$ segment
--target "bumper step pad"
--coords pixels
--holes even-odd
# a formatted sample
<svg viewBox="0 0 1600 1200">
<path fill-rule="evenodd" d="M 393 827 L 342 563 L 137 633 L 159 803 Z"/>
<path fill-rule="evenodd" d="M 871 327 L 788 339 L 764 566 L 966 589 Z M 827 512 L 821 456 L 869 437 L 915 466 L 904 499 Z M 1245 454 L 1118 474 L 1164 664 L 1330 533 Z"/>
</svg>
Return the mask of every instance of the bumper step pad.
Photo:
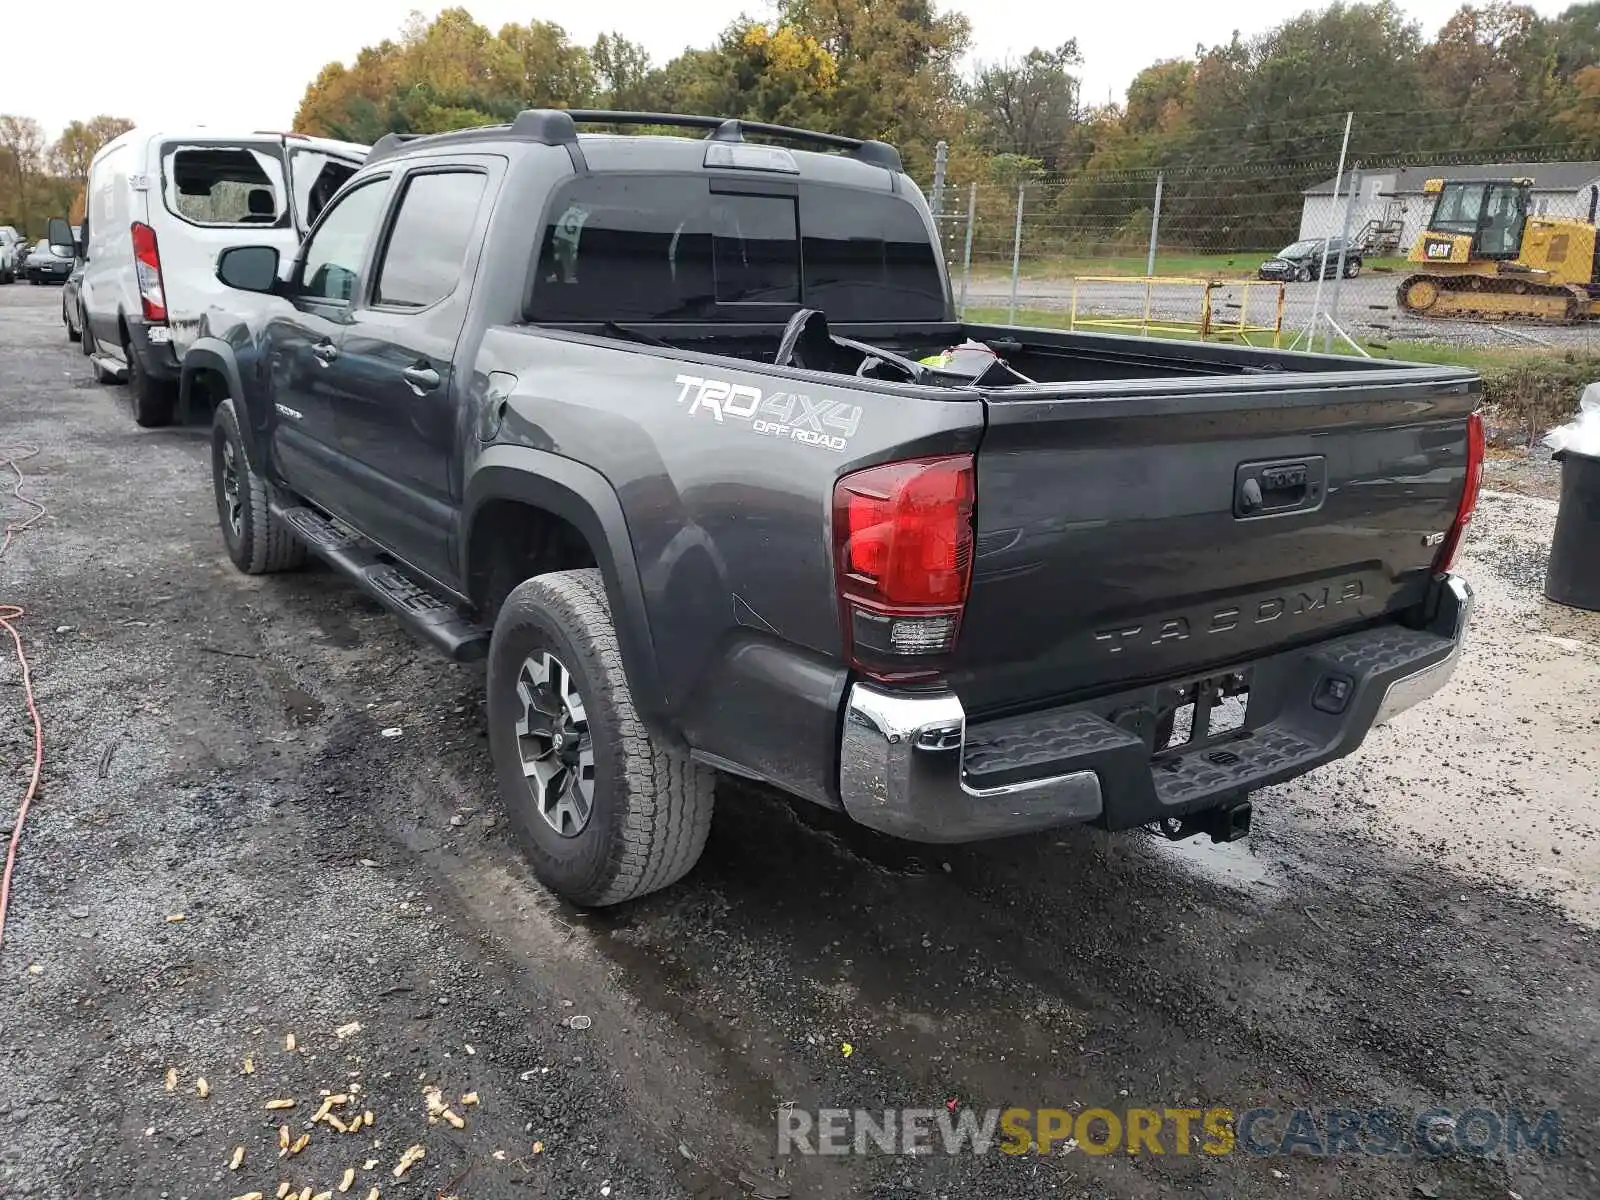
<svg viewBox="0 0 1600 1200">
<path fill-rule="evenodd" d="M 1106 801 L 1103 824 L 1116 830 L 1203 809 L 1298 774 L 1355 749 L 1369 730 L 1391 685 L 1436 668 L 1448 672 L 1457 642 L 1437 634 L 1398 626 L 1385 626 L 1355 633 L 1256 663 L 1251 715 L 1260 723 L 1190 746 L 1180 746 L 1157 753 L 1141 738 L 1102 716 L 1130 703 L 1134 696 L 1111 697 L 1084 708 L 1064 709 L 967 725 L 963 771 L 968 786 L 984 789 L 1089 768 L 1100 776 Z M 1318 682 L 1331 675 L 1347 678 L 1352 699 L 1337 713 L 1319 711 L 1310 703 Z"/>
</svg>

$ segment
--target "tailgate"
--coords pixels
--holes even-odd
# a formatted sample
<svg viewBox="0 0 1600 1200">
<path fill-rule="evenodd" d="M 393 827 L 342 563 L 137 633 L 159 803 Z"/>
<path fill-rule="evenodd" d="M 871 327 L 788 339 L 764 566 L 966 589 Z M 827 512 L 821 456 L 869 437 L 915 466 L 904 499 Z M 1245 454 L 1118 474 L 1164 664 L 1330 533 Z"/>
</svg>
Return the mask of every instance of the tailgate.
<svg viewBox="0 0 1600 1200">
<path fill-rule="evenodd" d="M 1467 417 L 1479 401 L 1478 385 L 1467 373 L 1445 368 L 1404 368 L 1371 372 L 1085 385 L 987 393 L 987 428 L 977 456 L 976 539 L 971 589 L 950 680 L 970 714 L 1010 711 L 1132 682 L 1174 679 L 1381 619 L 1424 599 L 1439 536 L 1450 528 L 1466 481 Z"/>
</svg>

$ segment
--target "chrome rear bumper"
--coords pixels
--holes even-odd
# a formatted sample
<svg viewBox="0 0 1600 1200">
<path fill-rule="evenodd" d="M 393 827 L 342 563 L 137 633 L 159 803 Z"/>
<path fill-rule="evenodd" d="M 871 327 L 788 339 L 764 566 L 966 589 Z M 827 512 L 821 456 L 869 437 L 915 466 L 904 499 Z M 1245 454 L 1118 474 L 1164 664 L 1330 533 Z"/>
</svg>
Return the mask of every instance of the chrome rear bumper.
<svg viewBox="0 0 1600 1200">
<path fill-rule="evenodd" d="M 1261 786 L 1293 777 L 1357 748 L 1369 730 L 1441 689 L 1454 672 L 1473 605 L 1472 590 L 1461 578 L 1444 576 L 1432 592 L 1432 616 L 1424 630 L 1389 625 L 1276 655 L 1254 666 L 1296 680 L 1280 711 L 1232 741 L 1154 755 L 1149 744 L 1086 705 L 1036 715 L 1037 728 L 1007 731 L 1011 755 L 1037 764 L 1037 775 L 1014 772 L 997 786 L 974 785 L 967 761 L 970 735 L 960 699 L 948 691 L 900 692 L 865 682 L 853 684 L 848 695 L 840 752 L 840 798 L 851 819 L 882 832 L 921 843 L 964 842 L 1093 821 L 1116 829 L 1215 806 Z M 1348 706 L 1332 711 L 1313 705 L 1312 682 L 1331 676 L 1348 681 Z M 995 780 L 992 739 L 978 770 Z"/>
</svg>

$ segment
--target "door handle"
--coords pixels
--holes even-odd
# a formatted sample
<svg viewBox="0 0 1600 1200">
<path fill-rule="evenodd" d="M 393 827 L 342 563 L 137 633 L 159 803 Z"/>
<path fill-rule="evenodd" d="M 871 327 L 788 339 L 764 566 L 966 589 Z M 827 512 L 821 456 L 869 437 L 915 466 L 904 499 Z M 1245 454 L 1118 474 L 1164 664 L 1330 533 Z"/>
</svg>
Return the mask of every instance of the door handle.
<svg viewBox="0 0 1600 1200">
<path fill-rule="evenodd" d="M 323 340 L 314 344 L 311 349 L 311 353 L 324 365 L 330 364 L 338 358 L 339 354 L 338 347 L 330 341 Z"/>
<path fill-rule="evenodd" d="M 406 368 L 402 373 L 403 377 L 411 387 L 416 394 L 421 395 L 438 387 L 441 381 L 440 374 L 430 366 L 423 363 Z"/>
</svg>

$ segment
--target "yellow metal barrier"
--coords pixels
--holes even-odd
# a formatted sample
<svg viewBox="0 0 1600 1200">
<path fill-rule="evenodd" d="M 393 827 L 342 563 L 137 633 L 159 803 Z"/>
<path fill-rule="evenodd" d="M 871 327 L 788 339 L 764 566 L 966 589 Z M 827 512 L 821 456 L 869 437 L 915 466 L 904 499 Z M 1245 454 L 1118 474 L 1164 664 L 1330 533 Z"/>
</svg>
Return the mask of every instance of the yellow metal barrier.
<svg viewBox="0 0 1600 1200">
<path fill-rule="evenodd" d="M 1270 338 L 1272 347 L 1279 348 L 1283 322 L 1285 290 L 1283 282 L 1254 280 L 1222 281 L 1198 278 L 1109 276 L 1111 277 L 1073 277 L 1069 328 L 1102 329 L 1115 332 L 1196 337 L 1200 339 L 1236 340 L 1253 346 L 1252 337 Z M 1108 316 L 1091 311 L 1080 316 L 1080 285 L 1143 286 L 1142 314 L 1133 316 Z M 1156 287 L 1199 287 L 1200 307 L 1197 321 L 1189 322 L 1153 315 Z M 1250 323 L 1252 289 L 1274 292 L 1272 325 Z M 1240 288 L 1237 318 L 1217 315 L 1212 293 L 1219 288 Z"/>
</svg>

